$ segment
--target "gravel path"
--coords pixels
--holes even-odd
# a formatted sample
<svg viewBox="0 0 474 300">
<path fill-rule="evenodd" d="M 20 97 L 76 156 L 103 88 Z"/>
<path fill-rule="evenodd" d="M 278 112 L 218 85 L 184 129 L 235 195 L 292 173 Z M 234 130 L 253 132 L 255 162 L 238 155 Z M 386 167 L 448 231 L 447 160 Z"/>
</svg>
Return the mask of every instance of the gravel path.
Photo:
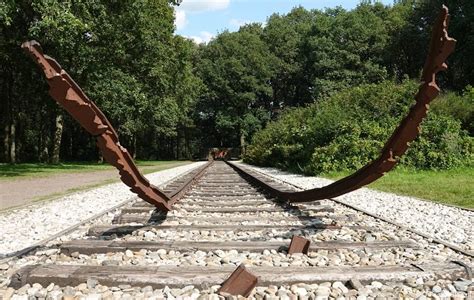
<svg viewBox="0 0 474 300">
<path fill-rule="evenodd" d="M 336 198 L 345 203 L 350 204 L 391 220 L 396 223 L 401 224 L 428 234 L 432 236 L 449 242 L 469 251 L 474 251 L 474 212 L 418 199 L 413 197 L 401 196 L 395 194 L 377 191 L 366 188 L 363 188 Z M 245 165 L 277 179 L 291 183 L 302 188 L 307 189 L 324 186 L 334 181 L 322 178 L 305 176 L 293 174 L 272 168 L 267 168 Z"/>
<path fill-rule="evenodd" d="M 129 191 L 128 187 L 122 183 L 114 183 L 90 190 L 76 193 L 60 198 L 54 201 L 35 204 L 27 207 L 11 210 L 0 214 L 0 259 L 11 253 L 27 247 L 69 227 L 123 202 L 134 198 L 137 196 Z M 173 178 L 196 167 L 201 166 L 204 162 L 198 162 L 187 165 L 152 173 L 146 176 L 149 181 L 156 185 L 160 185 Z"/>
<path fill-rule="evenodd" d="M 110 170 L 65 173 L 57 174 L 53 174 L 43 177 L 32 177 L 8 179 L 4 179 L 0 180 L 0 210 L 17 207 L 18 209 L 22 206 L 30 204 L 39 199 L 52 198 L 59 195 L 64 194 L 74 189 L 81 189 L 106 183 L 110 183 L 110 178 L 119 181 L 118 171 L 112 167 Z M 156 169 L 156 166 L 144 166 L 138 168 L 141 172 L 152 169 Z M 174 165 L 178 166 L 178 164 L 170 164 L 170 167 Z"/>
</svg>

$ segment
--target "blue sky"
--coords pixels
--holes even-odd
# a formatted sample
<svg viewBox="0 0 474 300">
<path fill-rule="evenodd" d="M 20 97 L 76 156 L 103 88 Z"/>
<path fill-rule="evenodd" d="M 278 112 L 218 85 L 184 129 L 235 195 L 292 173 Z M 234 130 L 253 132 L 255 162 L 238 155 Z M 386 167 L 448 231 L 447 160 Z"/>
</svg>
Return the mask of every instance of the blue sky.
<svg viewBox="0 0 474 300">
<path fill-rule="evenodd" d="M 242 24 L 253 22 L 265 22 L 266 18 L 273 13 L 286 14 L 295 6 L 302 6 L 308 9 L 322 9 L 326 7 L 332 7 L 341 6 L 347 9 L 353 9 L 359 2 L 359 0 L 183 0 L 181 5 L 175 9 L 176 19 L 177 34 L 191 38 L 198 43 L 207 42 L 213 37 L 226 29 L 232 31 L 236 31 Z M 394 0 L 379 0 L 385 4 L 392 4 Z"/>
</svg>

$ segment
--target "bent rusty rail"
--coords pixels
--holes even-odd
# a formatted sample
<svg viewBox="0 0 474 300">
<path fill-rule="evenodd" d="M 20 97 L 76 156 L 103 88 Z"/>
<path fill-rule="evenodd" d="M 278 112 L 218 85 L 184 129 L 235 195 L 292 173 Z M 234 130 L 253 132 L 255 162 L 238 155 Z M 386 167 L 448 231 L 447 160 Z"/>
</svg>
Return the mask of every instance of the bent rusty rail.
<svg viewBox="0 0 474 300">
<path fill-rule="evenodd" d="M 436 82 L 436 74 L 441 71 L 447 69 L 445 61 L 454 49 L 456 41 L 448 36 L 447 27 L 448 29 L 449 17 L 448 9 L 444 4 L 434 25 L 428 55 L 424 67 L 421 80 L 421 84 L 415 98 L 416 102 L 410 109 L 409 113 L 395 130 L 384 146 L 379 157 L 354 173 L 333 183 L 323 187 L 297 192 L 293 192 L 281 191 L 272 187 L 267 185 L 266 188 L 279 197 L 292 203 L 302 202 L 306 202 L 337 197 L 352 191 L 373 182 L 395 167 L 398 159 L 406 152 L 410 143 L 416 138 L 420 131 L 420 125 L 422 121 L 426 116 L 429 108 L 429 103 L 438 96 L 440 90 Z M 266 185 L 263 181 L 260 184 Z"/>
<path fill-rule="evenodd" d="M 351 175 L 324 187 L 298 192 L 290 192 L 274 189 L 273 193 L 290 202 L 305 202 L 336 197 L 355 190 L 376 180 L 395 167 L 398 159 L 407 151 L 410 142 L 414 140 L 419 133 L 422 120 L 426 117 L 429 107 L 429 103 L 438 96 L 440 90 L 436 83 L 436 73 L 447 69 L 445 61 L 454 49 L 456 41 L 448 36 L 447 29 L 449 21 L 448 8 L 444 5 L 434 25 L 428 56 L 426 60 L 419 89 L 415 97 L 416 102 L 388 140 L 377 159 L 368 164 Z M 120 145 L 117 134 L 105 116 L 55 60 L 44 54 L 39 44 L 35 41 L 25 42 L 22 46 L 42 68 L 50 86 L 50 95 L 78 121 L 86 130 L 97 138 L 97 145 L 101 150 L 106 160 L 118 169 L 122 180 L 127 185 L 144 200 L 154 205 L 161 210 L 168 211 L 177 199 L 172 199 L 150 183 L 140 174 L 127 150 Z"/>
<path fill-rule="evenodd" d="M 114 166 L 118 169 L 122 181 L 135 193 L 141 198 L 163 211 L 168 211 L 171 209 L 170 198 L 158 188 L 153 185 L 140 173 L 128 151 L 124 147 L 120 145 L 118 136 L 111 124 L 102 112 L 85 94 L 77 84 L 70 76 L 54 59 L 44 54 L 39 43 L 35 41 L 28 41 L 22 44 L 22 48 L 29 54 L 42 69 L 45 75 L 50 88 L 49 93 L 76 121 L 92 135 L 96 137 L 97 141 L 97 145 L 100 149 L 106 161 Z"/>
</svg>

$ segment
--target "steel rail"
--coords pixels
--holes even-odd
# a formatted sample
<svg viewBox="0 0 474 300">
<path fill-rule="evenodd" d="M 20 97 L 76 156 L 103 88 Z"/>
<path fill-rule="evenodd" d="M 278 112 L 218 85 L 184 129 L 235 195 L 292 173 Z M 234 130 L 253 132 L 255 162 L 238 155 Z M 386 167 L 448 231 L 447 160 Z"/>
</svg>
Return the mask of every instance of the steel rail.
<svg viewBox="0 0 474 300">
<path fill-rule="evenodd" d="M 436 77 L 437 73 L 447 69 L 445 61 L 449 55 L 453 52 L 455 46 L 456 40 L 448 36 L 447 27 L 448 29 L 449 17 L 448 8 L 443 5 L 440 13 L 434 25 L 428 55 L 424 67 L 421 80 L 421 84 L 415 97 L 416 103 L 411 107 L 407 116 L 403 119 L 385 144 L 379 157 L 352 174 L 326 186 L 298 192 L 287 192 L 272 188 L 279 197 L 293 203 L 314 201 L 336 197 L 348 193 L 375 181 L 394 168 L 401 156 L 405 153 L 408 148 L 410 143 L 416 138 L 420 131 L 420 127 L 421 123 L 426 116 L 429 108 L 429 103 L 438 96 L 440 89 L 436 82 Z"/>
<path fill-rule="evenodd" d="M 416 138 L 420 131 L 420 126 L 428 111 L 430 102 L 439 95 L 440 89 L 437 85 L 436 80 L 437 73 L 448 68 L 445 61 L 454 49 L 456 41 L 448 35 L 447 31 L 449 20 L 448 8 L 443 5 L 440 13 L 434 25 L 428 54 L 424 67 L 420 86 L 415 98 L 416 102 L 385 144 L 379 157 L 354 173 L 322 188 L 318 188 L 297 192 L 291 192 L 275 190 L 279 197 L 294 203 L 312 201 L 336 197 L 355 190 L 377 180 L 387 172 L 393 169 L 399 159 L 406 151 L 410 143 Z M 122 181 L 143 199 L 163 211 L 169 211 L 175 201 L 163 192 L 149 183 L 139 172 L 127 150 L 120 145 L 117 135 L 112 126 L 105 116 L 55 60 L 43 53 L 39 43 L 31 41 L 25 42 L 22 46 L 36 61 L 43 69 L 49 84 L 51 96 L 73 116 L 86 130 L 97 138 L 97 143 L 107 161 L 113 165 L 119 170 Z"/>
<path fill-rule="evenodd" d="M 206 171 L 214 162 L 214 160 L 212 160 L 207 162 L 204 166 L 200 167 L 200 169 L 193 177 L 188 179 L 182 184 L 174 191 L 167 196 L 170 198 L 170 205 L 172 205 L 179 201 L 182 196 L 203 176 Z"/>
<path fill-rule="evenodd" d="M 49 56 L 44 54 L 42 49 L 39 43 L 35 41 L 28 41 L 22 44 L 22 48 L 27 52 L 42 69 L 50 87 L 49 92 L 52 98 L 61 106 L 87 131 L 92 135 L 96 137 L 97 145 L 106 161 L 118 169 L 122 182 L 129 186 L 131 191 L 135 193 L 141 198 L 163 211 L 168 211 L 172 208 L 169 203 L 171 199 L 162 191 L 153 185 L 140 173 L 127 149 L 120 145 L 118 135 L 111 124 L 103 113 L 85 94 L 79 86 L 64 69 L 62 69 L 58 62 Z"/>
<path fill-rule="evenodd" d="M 82 226 L 95 220 L 109 213 L 119 209 L 132 201 L 129 199 L 121 202 L 115 205 L 89 217 L 54 234 L 31 245 L 6 255 L 0 259 L 0 264 L 5 263 L 15 258 L 18 258 L 26 255 L 39 248 L 44 246 L 48 243 L 60 237 L 71 233 Z M 185 176 L 196 169 L 192 169 L 182 174 L 167 180 L 159 185 L 164 186 L 181 177 Z M 189 188 L 189 185 L 182 185 L 169 194 L 176 198 L 176 195 L 180 194 L 180 192 Z M 202 176 L 202 174 L 207 167 L 209 167 L 212 162 L 205 165 L 197 168 L 201 168 L 198 173 L 191 180 L 187 180 L 187 182 L 194 182 L 193 179 L 197 176 Z"/>
<path fill-rule="evenodd" d="M 421 236 L 434 242 L 440 244 L 464 255 L 474 258 L 474 252 L 463 249 L 458 246 L 430 235 L 404 225 L 403 225 L 359 207 L 348 203 L 342 200 L 331 198 L 324 199 L 329 200 L 350 208 L 365 214 L 376 219 L 378 219 L 395 226 L 403 230 L 405 230 Z M 251 170 L 251 172 L 235 164 L 226 161 L 226 163 L 239 173 L 245 177 L 251 182 L 257 185 L 277 197 L 281 196 L 278 189 L 274 188 L 271 184 L 251 173 L 252 172 L 270 179 L 275 182 L 281 182 L 297 189 L 302 189 L 301 187 L 290 182 L 280 179 L 271 177 L 271 176 L 257 170 Z"/>
</svg>

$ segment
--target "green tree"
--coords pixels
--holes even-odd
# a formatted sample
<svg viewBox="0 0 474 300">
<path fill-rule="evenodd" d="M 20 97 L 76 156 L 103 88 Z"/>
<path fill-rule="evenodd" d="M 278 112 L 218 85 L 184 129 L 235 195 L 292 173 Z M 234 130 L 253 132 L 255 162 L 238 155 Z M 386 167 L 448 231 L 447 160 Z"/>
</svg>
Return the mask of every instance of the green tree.
<svg viewBox="0 0 474 300">
<path fill-rule="evenodd" d="M 420 68 L 419 66 L 423 64 L 428 48 L 428 44 L 431 33 L 431 28 L 443 4 L 449 8 L 449 12 L 451 16 L 449 27 L 449 35 L 457 40 L 456 48 L 453 54 L 449 58 L 447 62 L 449 67 L 446 73 L 439 78 L 443 87 L 450 88 L 460 92 L 468 85 L 474 85 L 474 62 L 471 58 L 474 47 L 474 2 L 467 0 L 449 0 L 445 1 L 439 0 L 427 0 L 425 1 L 401 1 L 398 6 L 404 5 L 409 9 L 409 13 L 406 19 L 406 23 L 401 30 L 398 38 L 396 39 L 393 47 L 399 55 L 400 74 L 406 73 L 411 77 L 418 77 Z"/>
<path fill-rule="evenodd" d="M 271 82 L 273 93 L 273 107 L 277 109 L 289 106 L 297 106 L 314 101 L 309 88 L 311 84 L 309 74 L 305 72 L 306 58 L 303 46 L 307 36 L 315 19 L 315 14 L 301 7 L 297 7 L 286 15 L 273 14 L 268 19 L 263 34 L 263 38 L 269 49 L 275 57 L 275 72 Z"/>
<path fill-rule="evenodd" d="M 360 5 L 357 9 L 348 12 L 341 8 L 329 9 L 324 12 L 316 11 L 316 20 L 311 29 L 304 46 L 307 53 L 308 61 L 306 72 L 312 76 L 312 83 L 311 90 L 313 98 L 317 99 L 347 87 L 366 83 L 379 82 L 387 78 L 387 72 L 383 64 L 383 51 L 389 37 L 382 18 L 374 12 L 375 8 L 368 5 Z"/>
<path fill-rule="evenodd" d="M 236 33 L 224 32 L 206 46 L 201 48 L 199 67 L 199 74 L 205 85 L 205 89 L 199 100 L 196 113 L 197 120 L 203 128 L 202 133 L 206 135 L 205 144 L 219 146 L 229 146 L 236 145 L 245 146 L 245 140 L 268 119 L 268 112 L 271 107 L 272 95 L 272 90 L 269 84 L 272 77 L 275 58 L 268 50 L 267 46 L 262 39 L 262 29 L 260 24 L 253 24 L 242 27 Z"/>
<path fill-rule="evenodd" d="M 174 35 L 174 19 L 173 6 L 181 1 L 157 0 L 124 1 L 82 0 L 78 1 L 40 0 L 9 0 L 0 4 L 0 24 L 2 32 L 0 39 L 0 62 L 2 66 L 0 72 L 1 114 L 2 160 L 9 162 L 30 160 L 59 161 L 59 154 L 68 159 L 92 159 L 97 157 L 97 151 L 92 139 L 66 114 L 49 97 L 44 79 L 34 63 L 20 51 L 19 46 L 24 40 L 37 39 L 42 45 L 45 52 L 55 57 L 87 93 L 104 111 L 119 132 L 122 142 L 136 154 L 145 149 L 142 155 L 165 158 L 177 157 L 176 148 L 179 124 L 190 126 L 190 111 L 198 90 L 199 81 L 194 74 L 192 58 L 196 49 L 192 43 Z"/>
</svg>

